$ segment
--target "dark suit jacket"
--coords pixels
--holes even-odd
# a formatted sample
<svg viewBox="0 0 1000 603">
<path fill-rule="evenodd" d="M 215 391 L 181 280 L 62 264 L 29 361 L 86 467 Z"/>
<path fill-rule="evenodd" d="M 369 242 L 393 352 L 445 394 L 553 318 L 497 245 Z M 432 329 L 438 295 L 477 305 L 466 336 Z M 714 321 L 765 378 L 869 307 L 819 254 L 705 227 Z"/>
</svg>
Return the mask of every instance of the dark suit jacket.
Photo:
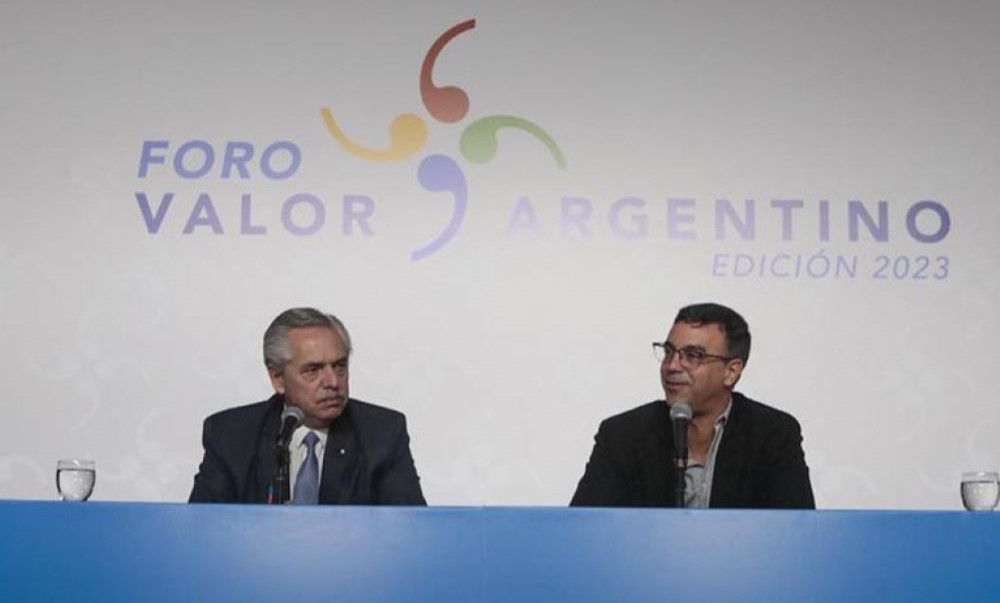
<svg viewBox="0 0 1000 603">
<path fill-rule="evenodd" d="M 404 414 L 350 398 L 344 411 L 331 425 L 324 455 L 319 497 L 320 504 L 358 504 L 425 505 L 410 449 Z M 283 404 L 283 397 L 276 395 L 266 401 L 225 410 L 208 417 L 204 422 L 203 435 L 204 456 L 190 496 L 189 502 L 264 503 L 274 464 L 274 450 Z"/>
<path fill-rule="evenodd" d="M 710 507 L 753 508 L 816 508 L 803 451 L 800 425 L 791 415 L 749 399 L 738 393 L 733 393 L 731 410 L 717 453 L 710 500 Z M 673 461 L 673 436 L 667 403 L 661 399 L 604 420 L 599 427 L 591 457 L 571 502 L 572 506 L 674 506 L 676 476 Z"/>
</svg>

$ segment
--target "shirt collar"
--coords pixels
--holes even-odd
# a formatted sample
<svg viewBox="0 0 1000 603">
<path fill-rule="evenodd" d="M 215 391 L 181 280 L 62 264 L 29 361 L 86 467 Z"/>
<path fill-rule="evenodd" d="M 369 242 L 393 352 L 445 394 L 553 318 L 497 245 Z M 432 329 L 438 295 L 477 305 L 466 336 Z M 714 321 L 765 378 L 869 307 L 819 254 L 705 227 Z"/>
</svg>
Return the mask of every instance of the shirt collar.
<svg viewBox="0 0 1000 603">
<path fill-rule="evenodd" d="M 329 429 L 312 429 L 302 424 L 293 433 L 290 442 L 290 448 L 295 449 L 302 446 L 305 436 L 311 431 L 319 437 L 318 445 L 321 449 L 325 447 L 328 437 Z"/>
<path fill-rule="evenodd" d="M 732 407 L 732 396 L 730 396 L 725 409 L 717 418 L 715 422 L 715 428 L 717 429 L 725 425 L 729 418 L 731 413 Z"/>
</svg>

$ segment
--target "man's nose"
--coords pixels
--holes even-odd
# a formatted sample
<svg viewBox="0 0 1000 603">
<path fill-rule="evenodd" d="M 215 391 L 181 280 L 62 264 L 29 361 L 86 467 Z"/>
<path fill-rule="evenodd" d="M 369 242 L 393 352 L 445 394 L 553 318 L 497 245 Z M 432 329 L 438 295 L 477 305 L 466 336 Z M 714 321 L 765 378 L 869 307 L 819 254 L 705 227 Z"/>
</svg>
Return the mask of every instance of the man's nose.
<svg viewBox="0 0 1000 603">
<path fill-rule="evenodd" d="M 679 371 L 683 372 L 683 368 L 681 365 L 681 354 L 676 351 L 668 358 L 663 361 L 663 368 L 667 370 L 675 372 Z"/>
<path fill-rule="evenodd" d="M 323 386 L 334 387 L 338 384 L 339 380 L 336 372 L 332 365 L 327 365 L 323 367 L 321 375 L 321 382 Z"/>
</svg>

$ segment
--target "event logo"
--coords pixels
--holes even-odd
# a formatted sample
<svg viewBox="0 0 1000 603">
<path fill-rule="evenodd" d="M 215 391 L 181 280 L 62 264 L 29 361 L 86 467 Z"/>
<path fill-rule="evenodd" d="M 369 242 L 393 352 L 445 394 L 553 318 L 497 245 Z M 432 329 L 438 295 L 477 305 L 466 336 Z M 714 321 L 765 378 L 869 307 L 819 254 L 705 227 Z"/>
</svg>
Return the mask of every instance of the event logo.
<svg viewBox="0 0 1000 603">
<path fill-rule="evenodd" d="M 952 272 L 951 260 L 940 246 L 952 232 L 952 215 L 947 203 L 934 198 L 876 199 L 753 195 L 695 198 L 647 188 L 644 194 L 595 193 L 574 185 L 574 193 L 536 198 L 526 193 L 508 201 L 507 237 L 597 239 L 661 246 L 703 242 L 712 247 L 699 260 L 710 277 L 741 279 L 802 279 L 947 280 Z M 245 182 L 256 179 L 273 183 L 292 182 L 303 163 L 303 148 L 293 140 L 274 140 L 261 145 L 238 139 L 220 144 L 197 138 L 176 142 L 165 139 L 142 140 L 137 173 L 144 186 L 134 194 L 142 222 L 150 236 L 169 230 L 179 214 L 183 220 L 180 234 L 204 233 L 261 236 L 278 229 L 295 236 L 312 236 L 324 232 L 345 237 L 375 235 L 376 200 L 364 193 L 343 193 L 339 199 L 325 199 L 319 194 L 267 186 L 258 191 L 240 190 L 238 199 L 232 199 L 232 187 L 220 191 L 156 189 L 164 183 Z M 501 114 L 470 119 L 470 95 L 460 86 L 435 84 L 435 63 L 456 38 L 476 28 L 475 19 L 456 24 L 438 37 L 425 54 L 419 73 L 419 93 L 426 114 L 400 113 L 388 123 L 388 143 L 381 147 L 364 144 L 349 136 L 331 108 L 319 109 L 325 130 L 349 160 L 391 165 L 415 160 L 417 183 L 426 191 L 450 199 L 451 213 L 443 227 L 428 226 L 434 236 L 410 252 L 410 261 L 419 262 L 446 248 L 462 228 L 470 200 L 468 181 L 460 163 L 489 164 L 498 154 L 500 131 L 511 130 L 546 149 L 558 171 L 566 169 L 566 157 L 549 132 L 525 118 Z M 455 157 L 439 153 L 426 153 L 430 123 L 455 124 L 466 120 Z M 262 203 L 255 195 L 276 191 L 284 197 L 279 204 Z M 188 207 L 179 209 L 177 198 L 191 194 Z M 627 189 L 640 192 L 645 185 L 627 181 Z M 339 234 L 332 229 L 339 212 Z"/>
<path fill-rule="evenodd" d="M 175 146 L 169 139 L 143 140 L 139 158 L 138 178 L 144 180 L 163 170 L 168 170 L 182 181 L 202 181 L 213 177 L 225 181 L 261 178 L 274 182 L 288 180 L 297 175 L 303 159 L 301 146 L 292 140 L 277 140 L 262 146 L 241 140 L 229 140 L 222 147 L 201 139 L 187 140 Z M 428 192 L 449 194 L 453 201 L 451 216 L 444 228 L 436 237 L 410 253 L 411 261 L 419 261 L 439 251 L 453 239 L 462 226 L 469 201 L 468 184 L 463 170 L 453 158 L 442 154 L 430 154 L 420 160 L 417 171 L 418 183 Z M 357 142 L 347 135 L 328 107 L 319 111 L 327 131 L 343 150 L 361 160 L 372 162 L 401 162 L 416 156 L 425 148 L 428 137 L 428 121 L 414 113 L 401 113 L 390 122 L 388 146 L 376 149 Z M 491 162 L 498 153 L 498 133 L 505 129 L 517 130 L 540 142 L 550 153 L 558 169 L 566 169 L 566 160 L 559 146 L 548 133 L 532 121 L 511 115 L 491 115 L 470 121 L 460 136 L 459 147 L 462 157 L 468 162 L 482 164 Z M 475 19 L 456 24 L 437 38 L 426 54 L 419 75 L 420 97 L 431 119 L 444 123 L 457 123 L 466 118 L 470 108 L 469 95 L 459 86 L 439 86 L 434 83 L 433 73 L 436 60 L 453 39 L 475 27 Z M 298 192 L 286 198 L 280 207 L 281 227 L 294 236 L 316 235 L 327 223 L 328 206 L 321 197 L 312 193 Z M 169 190 L 155 195 L 140 189 L 134 195 L 146 230 L 152 236 L 160 233 L 169 217 L 185 210 L 175 209 L 175 193 Z M 227 231 L 215 198 L 207 191 L 200 193 L 192 205 L 180 233 L 186 235 L 205 230 L 220 236 Z M 351 237 L 356 231 L 368 236 L 375 234 L 370 220 L 375 210 L 375 201 L 365 194 L 345 194 L 342 199 L 341 235 Z M 257 201 L 251 193 L 245 191 L 240 197 L 238 233 L 242 235 L 266 235 L 270 231 L 268 223 L 260 221 Z"/>
<path fill-rule="evenodd" d="M 433 154 L 422 158 L 417 172 L 419 184 L 427 191 L 449 193 L 453 199 L 453 208 L 450 221 L 437 237 L 411 253 L 411 260 L 418 261 L 440 250 L 454 238 L 463 222 L 468 202 L 468 186 L 464 173 L 456 161 L 447 155 Z M 329 108 L 322 108 L 321 114 L 328 132 L 347 152 L 361 159 L 374 162 L 393 162 L 406 160 L 416 155 L 425 147 L 428 135 L 427 123 L 418 115 L 413 113 L 403 113 L 394 118 L 389 125 L 389 145 L 383 148 L 373 148 L 361 145 L 350 138 L 338 124 Z M 425 56 L 419 75 L 420 94 L 424 107 L 433 119 L 443 123 L 458 123 L 469 114 L 470 100 L 465 90 L 457 86 L 439 86 L 434 83 L 433 72 L 437 59 L 445 48 L 453 39 L 475 27 L 476 19 L 470 19 L 454 26 L 442 34 L 432 45 Z M 468 162 L 483 164 L 493 161 L 498 151 L 498 132 L 502 129 L 517 129 L 531 135 L 547 148 L 559 169 L 565 169 L 566 161 L 561 149 L 547 132 L 529 120 L 509 115 L 493 115 L 473 120 L 464 130 L 460 138 L 460 152 Z"/>
</svg>

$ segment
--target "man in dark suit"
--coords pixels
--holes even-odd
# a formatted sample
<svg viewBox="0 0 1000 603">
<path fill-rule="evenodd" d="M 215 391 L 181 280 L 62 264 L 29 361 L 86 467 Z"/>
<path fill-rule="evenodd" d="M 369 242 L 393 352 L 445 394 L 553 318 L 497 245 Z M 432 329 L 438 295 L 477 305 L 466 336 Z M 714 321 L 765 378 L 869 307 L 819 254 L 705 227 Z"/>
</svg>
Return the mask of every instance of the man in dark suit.
<svg viewBox="0 0 1000 603">
<path fill-rule="evenodd" d="M 305 422 L 293 432 L 288 442 L 292 503 L 426 505 L 411 453 L 404 415 L 396 411 L 349 398 L 348 367 L 352 344 L 346 328 L 339 319 L 312 308 L 293 308 L 278 315 L 264 334 L 264 361 L 276 394 L 268 400 L 215 413 L 205 420 L 203 432 L 204 457 L 195 479 L 189 502 L 266 503 L 275 462 L 275 447 L 283 410 L 287 405 L 300 408 Z"/>
<path fill-rule="evenodd" d="M 665 341 L 653 344 L 661 359 L 660 374 L 666 400 L 654 401 L 601 422 L 592 453 L 572 501 L 573 506 L 674 506 L 677 479 L 674 454 L 674 437 L 669 410 L 672 405 L 688 404 L 693 415 L 687 431 L 689 461 L 685 472 L 684 502 L 690 507 L 780 508 L 815 508 L 815 503 L 803 450 L 800 426 L 792 416 L 733 392 L 750 355 L 750 333 L 746 322 L 735 310 L 716 304 L 699 304 L 681 308 Z"/>
</svg>

